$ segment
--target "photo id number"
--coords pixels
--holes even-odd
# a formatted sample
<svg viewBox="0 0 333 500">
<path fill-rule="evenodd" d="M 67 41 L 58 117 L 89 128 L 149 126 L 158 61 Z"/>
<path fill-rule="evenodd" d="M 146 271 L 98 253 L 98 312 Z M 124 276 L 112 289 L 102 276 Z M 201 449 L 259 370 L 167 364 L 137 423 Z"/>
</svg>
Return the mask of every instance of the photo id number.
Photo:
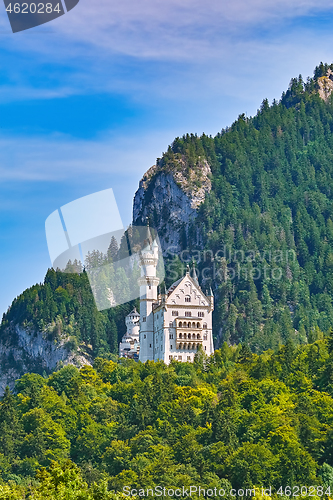
<svg viewBox="0 0 333 500">
<path fill-rule="evenodd" d="M 6 9 L 7 13 L 24 14 L 29 14 L 27 13 L 34 14 L 50 14 L 54 12 L 59 14 L 63 11 L 61 11 L 60 3 L 53 7 L 52 3 L 29 3 L 31 4 L 26 3 L 10 3 Z"/>
</svg>

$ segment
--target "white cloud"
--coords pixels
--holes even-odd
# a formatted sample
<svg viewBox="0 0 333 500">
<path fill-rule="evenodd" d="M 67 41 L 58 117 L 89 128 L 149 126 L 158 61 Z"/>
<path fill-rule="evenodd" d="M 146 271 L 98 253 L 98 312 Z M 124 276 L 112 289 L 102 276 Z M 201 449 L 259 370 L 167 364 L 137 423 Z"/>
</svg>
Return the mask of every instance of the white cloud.
<svg viewBox="0 0 333 500">
<path fill-rule="evenodd" d="M 0 44 L 14 52 L 13 65 L 8 57 L 5 66 L 11 83 L 0 87 L 0 103 L 13 100 L 59 98 L 77 94 L 104 92 L 118 92 L 142 103 L 160 99 L 185 102 L 215 93 L 238 97 L 245 100 L 262 98 L 265 88 L 275 90 L 277 99 L 290 77 L 302 71 L 306 75 L 311 74 L 315 64 L 324 59 L 323 50 L 327 52 L 328 62 L 332 56 L 326 47 L 331 47 L 332 35 L 323 34 L 315 27 L 311 30 L 300 26 L 289 32 L 283 28 L 288 21 L 298 16 L 311 16 L 324 10 L 329 16 L 333 8 L 333 1 L 243 0 L 228 1 L 214 0 L 152 0 L 112 2 L 108 0 L 80 0 L 78 6 L 66 15 L 45 26 L 13 35 L 2 35 Z M 1 21 L 2 26 L 9 25 L 4 12 Z M 263 29 L 267 32 L 263 38 L 256 33 Z"/>
<path fill-rule="evenodd" d="M 174 137 L 172 131 L 156 132 L 146 131 L 146 134 L 136 134 L 135 137 L 113 136 L 107 133 L 99 139 L 92 141 L 74 139 L 70 137 L 55 135 L 47 137 L 0 137 L 0 181 L 43 181 L 72 182 L 76 179 L 79 184 L 83 176 L 86 181 L 97 175 L 110 175 L 111 180 L 113 175 L 119 178 L 131 175 L 139 175 L 149 168 Z"/>
<path fill-rule="evenodd" d="M 303 0 L 298 1 L 278 0 L 235 0 L 231 1 L 211 0 L 140 0 L 123 0 L 119 2 L 110 2 L 110 0 L 81 0 L 71 12 L 47 25 L 14 35 L 9 39 L 5 37 L 6 43 L 10 42 L 16 49 L 31 50 L 50 56 L 50 50 L 55 61 L 74 58 L 79 54 L 99 59 L 109 55 L 120 54 L 141 59 L 192 60 L 215 56 L 222 51 L 225 44 L 232 36 L 234 44 L 238 38 L 244 39 L 250 31 L 250 36 L 255 37 L 254 27 L 269 29 L 273 26 L 283 25 L 287 20 L 300 16 L 310 16 L 324 10 L 328 15 L 333 8 L 333 0 Z M 3 13 L 1 25 L 6 28 L 8 21 Z M 58 38 L 55 44 L 54 35 Z M 226 51 L 230 48 L 227 42 Z M 96 49 L 102 51 L 97 54 Z"/>
</svg>

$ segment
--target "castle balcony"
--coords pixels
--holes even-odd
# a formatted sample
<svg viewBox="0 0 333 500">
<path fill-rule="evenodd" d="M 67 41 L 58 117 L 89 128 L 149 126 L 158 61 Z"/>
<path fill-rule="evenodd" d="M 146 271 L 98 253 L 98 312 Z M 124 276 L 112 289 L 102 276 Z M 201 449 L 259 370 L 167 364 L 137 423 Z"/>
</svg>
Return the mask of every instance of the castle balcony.
<svg viewBox="0 0 333 500">
<path fill-rule="evenodd" d="M 187 331 L 177 329 L 176 334 L 177 343 L 178 342 L 202 342 L 202 338 L 203 338 L 202 332 L 185 330 Z"/>
<path fill-rule="evenodd" d="M 196 341 L 185 341 L 187 340 L 180 341 L 180 339 L 177 339 L 176 344 L 177 351 L 178 350 L 190 350 L 197 351 L 202 344 L 202 341 L 194 340 Z"/>
<path fill-rule="evenodd" d="M 201 343 L 203 339 L 206 340 L 205 338 L 207 334 L 207 324 L 200 318 L 176 318 L 176 336 L 177 342 L 185 342 L 187 343 L 191 341 Z"/>
<path fill-rule="evenodd" d="M 180 318 L 178 317 L 176 320 L 176 329 L 189 331 L 188 330 L 188 329 L 192 329 L 199 330 L 207 329 L 207 324 L 203 322 L 202 318 L 192 318 L 188 317 Z"/>
</svg>

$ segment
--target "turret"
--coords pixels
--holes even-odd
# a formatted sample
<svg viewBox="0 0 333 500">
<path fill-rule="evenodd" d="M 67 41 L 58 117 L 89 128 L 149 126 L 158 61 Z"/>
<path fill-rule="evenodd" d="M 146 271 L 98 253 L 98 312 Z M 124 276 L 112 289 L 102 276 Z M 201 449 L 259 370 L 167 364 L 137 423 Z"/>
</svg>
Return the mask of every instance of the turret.
<svg viewBox="0 0 333 500">
<path fill-rule="evenodd" d="M 211 287 L 210 285 L 209 290 L 207 294 L 207 297 L 210 303 L 210 308 L 212 312 L 214 309 L 214 297 L 213 292 Z"/>
<path fill-rule="evenodd" d="M 196 285 L 199 286 L 198 278 L 195 266 L 193 263 L 193 271 L 192 275 L 193 274 L 192 278 Z"/>
<path fill-rule="evenodd" d="M 153 304 L 157 302 L 157 287 L 159 283 L 159 278 L 156 277 L 156 273 L 158 260 L 158 246 L 155 240 L 150 244 L 149 240 L 151 237 L 149 228 L 148 226 L 147 234 L 146 247 L 141 251 L 140 260 L 141 276 L 138 281 L 140 288 L 140 354 L 139 359 L 143 362 L 154 359 L 154 327 L 152 310 L 153 308 Z"/>
<path fill-rule="evenodd" d="M 133 338 L 135 338 L 139 341 L 140 318 L 140 316 L 135 307 L 125 318 L 125 322 L 127 330 L 127 335 Z"/>
<path fill-rule="evenodd" d="M 122 338 L 122 340 L 119 345 L 119 357 L 126 357 L 137 358 L 140 349 L 139 344 L 139 324 L 140 316 L 135 308 L 126 316 L 125 321 L 127 329 L 126 334 Z"/>
</svg>

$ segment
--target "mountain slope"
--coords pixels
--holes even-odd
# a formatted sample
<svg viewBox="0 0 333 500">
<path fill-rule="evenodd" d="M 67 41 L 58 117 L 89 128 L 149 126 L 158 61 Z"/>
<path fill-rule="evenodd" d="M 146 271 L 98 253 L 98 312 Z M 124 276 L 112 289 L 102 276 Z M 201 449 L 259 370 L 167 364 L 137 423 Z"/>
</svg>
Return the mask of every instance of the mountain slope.
<svg viewBox="0 0 333 500">
<path fill-rule="evenodd" d="M 65 273 L 51 269 L 47 273 L 43 284 L 32 287 L 24 292 L 14 300 L 8 311 L 4 316 L 0 328 L 0 392 L 3 392 L 8 383 L 12 388 L 16 379 L 28 372 L 32 372 L 46 375 L 65 364 L 73 364 L 79 367 L 86 364 L 90 364 L 97 355 L 108 357 L 118 353 L 118 343 L 125 330 L 124 318 L 133 307 L 133 302 L 102 312 L 97 310 L 86 273 L 76 274 Z"/>
<path fill-rule="evenodd" d="M 215 295 L 214 332 L 217 348 L 223 340 L 231 344 L 242 342 L 259 352 L 289 341 L 299 345 L 322 337 L 333 327 L 333 137 L 332 66 L 322 64 L 317 67 L 313 78 L 304 83 L 301 77 L 293 79 L 288 90 L 278 102 L 269 103 L 264 100 L 256 116 L 249 118 L 242 114 L 230 127 L 213 137 L 188 135 L 176 139 L 167 151 L 145 175 L 135 196 L 133 211 L 133 223 L 145 223 L 148 215 L 151 225 L 157 228 L 164 249 L 167 287 L 180 276 L 191 259 L 196 261 L 199 280 L 203 288 L 212 285 Z M 95 356 L 109 357 L 117 352 L 117 343 L 125 330 L 124 317 L 135 304 L 127 304 L 101 313 L 97 311 L 86 274 L 68 274 L 49 270 L 43 284 L 32 287 L 15 300 L 3 319 L 0 329 L 0 383 L 3 387 L 28 371 L 49 373 L 62 363 L 88 364 Z"/>
<path fill-rule="evenodd" d="M 320 64 L 315 70 L 314 77 L 305 84 L 301 77 L 293 79 L 279 102 L 274 101 L 271 106 L 265 99 L 255 117 L 249 119 L 242 114 L 231 127 L 212 137 L 187 135 L 174 141 L 145 182 L 145 192 L 141 185 L 134 202 L 134 222 L 142 221 L 144 216 L 150 215 L 151 221 L 161 233 L 170 281 L 175 278 L 175 270 L 180 271 L 191 257 L 196 261 L 203 286 L 212 284 L 218 300 L 215 315 L 215 334 L 219 341 L 245 342 L 258 351 L 284 343 L 289 339 L 299 344 L 319 337 L 333 325 L 333 278 L 332 274 L 333 258 L 333 107 L 330 84 L 333 66 Z M 190 207 L 191 197 L 201 182 L 203 166 L 208 164 L 212 173 L 208 177 L 212 187 L 205 191 L 204 200 L 191 216 L 178 217 L 175 225 L 167 210 L 173 199 L 170 195 L 180 164 L 185 178 L 191 179 L 193 192 L 186 191 L 187 186 L 178 182 L 178 187 Z M 161 191 L 155 190 L 167 173 L 174 179 Z"/>
</svg>

